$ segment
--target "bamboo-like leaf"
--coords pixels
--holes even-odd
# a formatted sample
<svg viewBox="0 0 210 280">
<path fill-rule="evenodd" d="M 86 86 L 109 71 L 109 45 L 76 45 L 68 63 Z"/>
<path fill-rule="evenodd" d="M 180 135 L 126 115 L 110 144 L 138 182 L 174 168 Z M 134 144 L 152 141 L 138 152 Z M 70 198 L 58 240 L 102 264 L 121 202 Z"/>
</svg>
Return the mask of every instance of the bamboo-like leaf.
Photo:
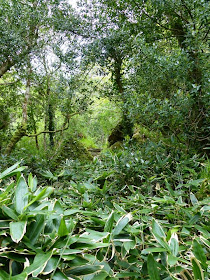
<svg viewBox="0 0 210 280">
<path fill-rule="evenodd" d="M 193 271 L 194 276 L 195 280 L 204 280 L 204 276 L 203 271 L 198 260 L 195 258 L 191 258 L 192 265 Z"/>
<path fill-rule="evenodd" d="M 18 275 L 11 277 L 11 280 L 27 280 L 28 278 L 28 274 L 24 272 L 25 273 L 22 273 Z"/>
<path fill-rule="evenodd" d="M 50 251 L 46 253 L 39 253 L 36 255 L 32 264 L 23 271 L 29 274 L 28 275 L 32 273 L 33 277 L 35 277 L 41 273 L 44 269 L 47 264 L 47 263 L 52 256 L 53 251 Z"/>
<path fill-rule="evenodd" d="M 46 265 L 46 266 L 43 272 L 44 275 L 48 274 L 55 270 L 59 261 L 59 257 L 54 257 L 50 258 Z"/>
<path fill-rule="evenodd" d="M 18 222 L 11 222 L 10 225 L 10 234 L 13 241 L 17 243 L 22 239 L 26 231 L 26 229 L 27 221 L 22 221 Z"/>
<path fill-rule="evenodd" d="M 15 208 L 17 212 L 17 213 L 22 214 L 24 210 L 24 208 L 28 203 L 28 187 L 26 182 L 23 176 L 21 176 L 18 181 L 17 184 L 17 186 L 15 192 Z"/>
<path fill-rule="evenodd" d="M 17 168 L 21 162 L 17 162 L 17 163 L 5 170 L 4 172 L 0 173 L 0 180 L 9 176 L 12 176 L 18 173 L 19 172 L 23 171 L 26 167 L 27 166 L 24 166 Z"/>
<path fill-rule="evenodd" d="M 34 192 L 36 190 L 37 186 L 37 180 L 36 176 L 34 177 L 33 178 L 32 173 L 30 173 L 28 177 L 28 185 L 31 191 Z"/>
<path fill-rule="evenodd" d="M 160 277 L 159 272 L 157 267 L 157 263 L 154 259 L 152 255 L 150 255 L 152 254 L 148 255 L 147 262 L 147 266 L 148 272 L 150 279 L 151 280 L 160 280 Z"/>
<path fill-rule="evenodd" d="M 113 227 L 114 219 L 114 211 L 112 211 L 107 220 L 105 225 L 104 230 L 106 232 L 110 232 L 111 233 Z"/>
<path fill-rule="evenodd" d="M 14 210 L 4 205 L 2 207 L 3 212 L 5 212 L 7 216 L 8 216 L 14 220 L 18 221 L 16 220 L 18 220 L 18 216 L 15 214 Z"/>
<path fill-rule="evenodd" d="M 102 270 L 103 268 L 103 266 L 99 265 L 84 265 L 86 266 L 75 267 L 77 268 L 69 269 L 70 270 L 66 271 L 66 275 L 69 276 L 73 275 L 76 276 L 81 276 L 86 275 L 93 274 Z"/>
<path fill-rule="evenodd" d="M 179 246 L 178 237 L 176 233 L 173 233 L 169 242 L 169 245 L 171 249 L 171 253 L 174 254 L 172 255 L 176 257 L 179 251 Z"/>
<path fill-rule="evenodd" d="M 195 195 L 191 192 L 190 195 L 190 199 L 193 206 L 197 205 L 199 203 Z"/>
<path fill-rule="evenodd" d="M 180 275 L 181 276 L 183 280 L 193 280 L 193 278 L 189 271 L 187 270 L 185 270 L 181 272 Z"/>
<path fill-rule="evenodd" d="M 35 220 L 33 223 L 31 223 L 27 231 L 27 235 L 30 240 L 31 244 L 33 245 L 35 244 L 43 229 L 45 224 L 45 216 L 43 215 L 36 215 Z"/>
<path fill-rule="evenodd" d="M 132 219 L 132 215 L 130 213 L 120 218 L 117 223 L 116 226 L 113 231 L 113 235 L 118 235 L 126 226 L 131 220 Z"/>
<path fill-rule="evenodd" d="M 65 274 L 64 276 L 64 273 L 60 271 L 56 271 L 53 277 L 53 280 L 75 280 L 71 278 L 66 276 Z"/>
<path fill-rule="evenodd" d="M 30 205 L 31 205 L 35 202 L 41 199 L 43 199 L 48 196 L 53 192 L 54 188 L 50 187 L 48 187 L 44 188 L 44 189 L 40 191 L 40 193 L 31 200 L 24 208 L 25 211 Z"/>
<path fill-rule="evenodd" d="M 195 257 L 199 260 L 204 267 L 207 267 L 206 261 L 207 263 L 207 258 L 201 245 L 195 238 L 193 241 L 193 253 Z"/>
<path fill-rule="evenodd" d="M 166 238 L 166 236 L 162 228 L 159 224 L 154 218 L 152 221 L 152 233 L 156 236 L 164 238 Z"/>
<path fill-rule="evenodd" d="M 62 217 L 58 231 L 58 235 L 61 237 L 67 235 L 68 235 L 69 232 L 66 226 L 66 224 L 64 218 Z"/>
</svg>

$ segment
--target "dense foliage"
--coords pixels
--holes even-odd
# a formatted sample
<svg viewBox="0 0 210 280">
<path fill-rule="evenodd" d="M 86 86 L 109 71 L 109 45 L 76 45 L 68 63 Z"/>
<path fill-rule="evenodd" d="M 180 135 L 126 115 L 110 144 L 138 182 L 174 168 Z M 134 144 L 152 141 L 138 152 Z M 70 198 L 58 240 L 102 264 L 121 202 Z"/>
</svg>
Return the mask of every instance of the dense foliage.
<svg viewBox="0 0 210 280">
<path fill-rule="evenodd" d="M 209 26 L 209 0 L 79 0 L 75 9 L 74 1 L 64 0 L 0 0 L 0 280 L 66 279 L 83 280 L 141 279 L 150 280 L 209 280 L 209 225 L 210 163 L 208 158 L 210 149 L 210 115 L 208 46 Z"/>
</svg>

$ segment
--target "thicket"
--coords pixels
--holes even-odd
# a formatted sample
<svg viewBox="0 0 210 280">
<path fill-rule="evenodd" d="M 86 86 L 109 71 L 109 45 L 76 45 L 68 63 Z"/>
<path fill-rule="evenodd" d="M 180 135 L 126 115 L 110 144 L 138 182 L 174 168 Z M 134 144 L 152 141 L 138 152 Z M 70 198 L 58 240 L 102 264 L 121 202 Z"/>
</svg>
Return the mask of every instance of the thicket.
<svg viewBox="0 0 210 280">
<path fill-rule="evenodd" d="M 205 0 L 119 1 L 100 0 L 80 1 L 76 10 L 68 1 L 46 0 L 37 1 L 31 0 L 23 1 L 8 0 L 0 2 L 0 206 L 0 280 L 64 279 L 103 280 L 121 279 L 170 280 L 209 280 L 209 209 L 210 178 L 209 145 L 210 109 L 208 68 L 209 2 Z"/>
</svg>

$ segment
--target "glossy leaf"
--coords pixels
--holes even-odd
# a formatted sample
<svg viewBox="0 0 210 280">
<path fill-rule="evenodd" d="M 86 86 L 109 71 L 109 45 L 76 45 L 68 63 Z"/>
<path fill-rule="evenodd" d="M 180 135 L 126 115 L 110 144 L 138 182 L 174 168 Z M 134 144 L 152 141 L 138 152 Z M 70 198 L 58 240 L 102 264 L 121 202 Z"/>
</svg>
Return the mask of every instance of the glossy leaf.
<svg viewBox="0 0 210 280">
<path fill-rule="evenodd" d="M 28 187 L 26 182 L 23 176 L 21 176 L 18 181 L 17 184 L 17 186 L 15 190 L 15 208 L 17 212 L 17 213 L 22 214 L 24 210 L 24 208 L 28 203 Z"/>
<path fill-rule="evenodd" d="M 22 221 L 18 222 L 11 222 L 10 225 L 10 232 L 12 240 L 17 243 L 22 239 L 26 231 L 26 229 L 27 221 Z"/>
<path fill-rule="evenodd" d="M 160 276 L 159 271 L 157 267 L 157 263 L 154 259 L 152 255 L 150 254 L 147 259 L 147 268 L 150 280 L 160 280 Z"/>
<path fill-rule="evenodd" d="M 204 276 L 203 271 L 198 260 L 195 258 L 191 258 L 192 265 L 193 271 L 194 276 L 195 280 L 204 280 Z"/>
<path fill-rule="evenodd" d="M 130 213 L 120 218 L 117 223 L 115 228 L 114 229 L 112 233 L 114 234 L 112 235 L 118 235 L 120 232 L 121 234 L 121 232 L 132 219 L 132 215 Z"/>
</svg>

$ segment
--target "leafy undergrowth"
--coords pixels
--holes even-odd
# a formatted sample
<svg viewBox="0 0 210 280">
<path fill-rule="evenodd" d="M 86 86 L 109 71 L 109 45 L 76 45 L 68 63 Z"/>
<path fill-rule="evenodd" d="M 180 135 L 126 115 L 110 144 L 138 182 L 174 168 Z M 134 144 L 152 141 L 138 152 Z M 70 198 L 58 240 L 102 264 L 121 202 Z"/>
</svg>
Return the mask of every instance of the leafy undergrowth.
<svg viewBox="0 0 210 280">
<path fill-rule="evenodd" d="M 208 221 L 210 199 L 205 195 L 209 186 L 209 167 L 208 163 L 199 176 L 196 169 L 200 161 L 196 158 L 182 159 L 181 157 L 175 161 L 171 155 L 163 154 L 161 149 L 162 157 L 153 155 L 153 150 L 148 150 L 144 156 L 141 151 L 134 153 L 125 149 L 117 155 L 104 155 L 105 161 L 95 159 L 92 166 L 83 166 L 78 162 L 67 161 L 62 170 L 58 175 L 46 171 L 43 175 L 51 181 L 50 186 L 39 186 L 36 177 L 21 175 L 25 168 L 16 164 L 0 174 L 1 185 L 0 204 L 1 208 L 0 213 L 0 241 L 1 245 L 0 254 L 0 279 L 24 280 L 29 279 L 52 279 L 56 280 L 71 279 L 97 280 L 110 279 L 147 279 L 156 280 L 163 279 L 208 280 L 209 250 L 210 246 Z M 157 155 L 157 146 L 154 151 Z"/>
</svg>

